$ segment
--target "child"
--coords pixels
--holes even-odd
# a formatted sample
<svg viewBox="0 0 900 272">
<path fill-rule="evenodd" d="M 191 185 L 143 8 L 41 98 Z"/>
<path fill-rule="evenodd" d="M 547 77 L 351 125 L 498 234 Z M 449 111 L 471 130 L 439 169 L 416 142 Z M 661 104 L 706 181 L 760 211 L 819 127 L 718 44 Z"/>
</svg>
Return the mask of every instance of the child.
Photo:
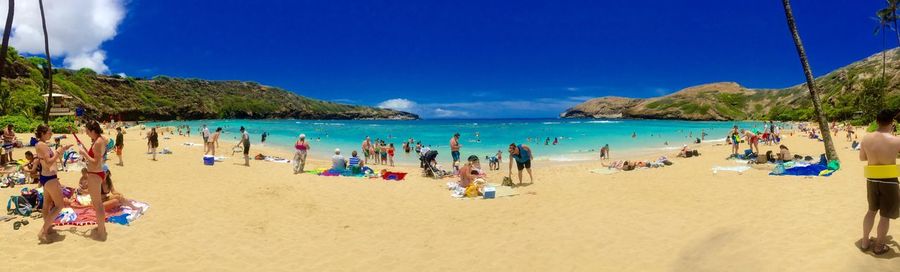
<svg viewBox="0 0 900 272">
<path fill-rule="evenodd" d="M 387 145 L 383 144 L 385 143 L 383 142 L 377 146 L 381 147 L 380 148 L 381 158 L 381 165 L 387 165 L 387 149 L 388 151 Z"/>
<path fill-rule="evenodd" d="M 34 154 L 30 151 L 26 151 L 25 156 L 27 163 L 21 167 L 23 171 L 33 183 L 37 183 L 38 179 L 38 172 L 39 170 L 38 163 L 35 162 L 35 158 Z"/>
<path fill-rule="evenodd" d="M 390 166 L 393 167 L 394 165 L 394 160 L 395 148 L 393 143 L 391 143 L 387 151 L 389 159 Z"/>
</svg>

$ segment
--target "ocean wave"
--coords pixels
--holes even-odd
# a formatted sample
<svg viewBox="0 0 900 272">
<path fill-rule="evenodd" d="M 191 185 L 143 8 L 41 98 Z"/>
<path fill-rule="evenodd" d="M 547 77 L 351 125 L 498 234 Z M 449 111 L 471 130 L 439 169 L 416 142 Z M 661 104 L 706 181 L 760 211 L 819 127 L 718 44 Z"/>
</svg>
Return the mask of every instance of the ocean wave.
<svg viewBox="0 0 900 272">
<path fill-rule="evenodd" d="M 620 123 L 623 121 L 617 121 L 603 120 L 599 120 L 597 121 L 589 121 L 586 123 L 603 124 L 611 124 Z"/>
<path fill-rule="evenodd" d="M 343 126 L 346 124 L 342 123 L 329 123 L 317 122 L 315 123 L 311 123 L 314 125 L 318 125 L 335 126 Z M 299 123 L 298 121 L 297 123 Z"/>
<path fill-rule="evenodd" d="M 560 122 L 543 122 L 542 124 L 546 125 L 561 124 Z"/>
</svg>

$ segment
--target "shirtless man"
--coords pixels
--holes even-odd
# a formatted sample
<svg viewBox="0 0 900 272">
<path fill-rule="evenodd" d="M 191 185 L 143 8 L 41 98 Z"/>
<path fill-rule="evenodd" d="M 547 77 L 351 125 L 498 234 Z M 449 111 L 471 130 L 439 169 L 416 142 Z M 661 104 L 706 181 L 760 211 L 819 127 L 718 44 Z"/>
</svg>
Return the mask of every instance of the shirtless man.
<svg viewBox="0 0 900 272">
<path fill-rule="evenodd" d="M 361 148 L 364 154 L 364 164 L 368 165 L 368 160 L 371 155 L 370 153 L 372 143 L 371 145 L 370 137 L 367 136 L 363 142 L 362 143 Z"/>
<path fill-rule="evenodd" d="M 457 132 L 451 138 L 449 142 L 450 147 L 451 151 L 451 155 L 454 163 L 459 162 L 460 160 L 460 151 L 459 151 L 461 146 L 459 143 L 460 134 Z"/>
<path fill-rule="evenodd" d="M 868 210 L 863 220 L 863 236 L 860 242 L 860 248 L 865 251 L 871 248 L 874 255 L 881 255 L 891 250 L 885 245 L 890 219 L 897 219 L 900 214 L 900 191 L 898 191 L 898 177 L 876 179 L 867 177 L 866 185 L 867 189 Z M 877 116 L 878 130 L 865 136 L 862 140 L 859 156 L 861 161 L 868 161 L 869 166 L 885 165 L 892 166 L 896 165 L 896 159 L 900 149 L 900 139 L 892 135 L 892 124 L 897 114 L 888 110 L 882 110 Z M 874 241 L 874 246 L 871 245 L 872 241 L 869 235 L 873 227 L 876 212 L 880 213 L 880 218 L 877 229 L 877 237 Z"/>
<path fill-rule="evenodd" d="M 14 161 L 13 158 L 12 151 L 15 145 L 16 135 L 14 131 L 14 127 L 12 124 L 8 124 L 2 136 L 3 143 L 3 147 L 5 150 L 5 156 L 8 156 L 7 160 L 11 162 Z"/>
</svg>

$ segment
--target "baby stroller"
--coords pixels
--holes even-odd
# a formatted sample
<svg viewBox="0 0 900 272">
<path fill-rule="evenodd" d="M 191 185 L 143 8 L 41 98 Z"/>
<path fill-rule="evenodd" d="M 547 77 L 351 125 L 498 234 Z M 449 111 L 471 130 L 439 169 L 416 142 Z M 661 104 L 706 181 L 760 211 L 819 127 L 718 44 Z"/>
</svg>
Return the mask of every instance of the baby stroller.
<svg viewBox="0 0 900 272">
<path fill-rule="evenodd" d="M 437 166 L 436 159 L 438 155 L 438 151 L 432 150 L 423 154 L 420 158 L 420 167 L 423 168 L 423 173 L 425 177 L 441 178 L 445 175 L 444 171 L 440 170 Z"/>
</svg>

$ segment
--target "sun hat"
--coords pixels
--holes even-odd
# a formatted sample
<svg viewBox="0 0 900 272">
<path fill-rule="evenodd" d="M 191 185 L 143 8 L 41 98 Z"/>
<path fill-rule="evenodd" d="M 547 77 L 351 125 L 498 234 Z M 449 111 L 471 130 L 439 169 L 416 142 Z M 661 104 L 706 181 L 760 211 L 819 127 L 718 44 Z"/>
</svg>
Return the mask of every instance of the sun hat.
<svg viewBox="0 0 900 272">
<path fill-rule="evenodd" d="M 299 138 L 306 138 L 306 135 L 301 133 L 299 136 Z"/>
</svg>

